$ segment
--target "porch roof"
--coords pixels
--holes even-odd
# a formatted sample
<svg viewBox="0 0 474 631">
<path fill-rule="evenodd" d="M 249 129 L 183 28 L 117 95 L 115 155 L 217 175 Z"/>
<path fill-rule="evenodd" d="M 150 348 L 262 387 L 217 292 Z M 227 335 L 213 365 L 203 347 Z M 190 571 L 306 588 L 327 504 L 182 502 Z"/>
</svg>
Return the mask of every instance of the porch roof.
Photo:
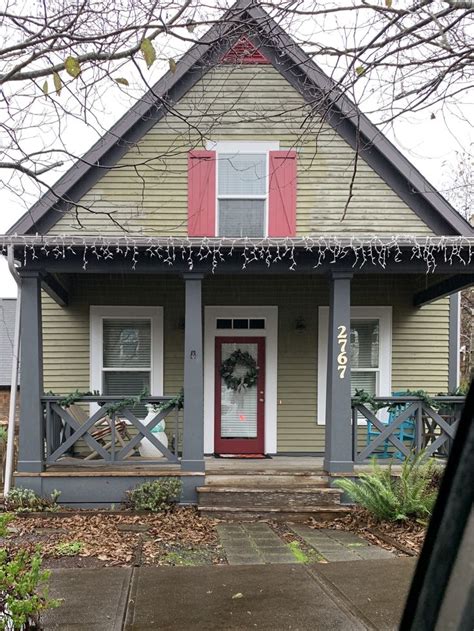
<svg viewBox="0 0 474 631">
<path fill-rule="evenodd" d="M 15 256 L 21 263 L 24 270 L 58 273 L 79 273 L 83 272 L 108 273 L 130 273 L 138 269 L 141 273 L 239 273 L 244 271 L 248 273 L 324 273 L 336 271 L 360 273 L 412 273 L 473 275 L 474 237 L 453 236 L 363 235 L 344 236 L 334 235 L 314 235 L 292 238 L 189 238 L 169 236 L 117 235 L 108 236 L 63 234 L 59 235 L 0 235 L 0 253 L 6 254 L 9 247 L 13 248 Z"/>
</svg>

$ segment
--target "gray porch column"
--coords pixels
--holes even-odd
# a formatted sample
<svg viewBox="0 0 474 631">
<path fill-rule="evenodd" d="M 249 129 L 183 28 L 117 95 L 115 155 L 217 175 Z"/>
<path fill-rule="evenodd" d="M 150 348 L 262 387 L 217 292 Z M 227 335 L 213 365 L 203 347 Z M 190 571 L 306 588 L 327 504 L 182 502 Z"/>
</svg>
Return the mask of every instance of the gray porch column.
<svg viewBox="0 0 474 631">
<path fill-rule="evenodd" d="M 351 472 L 353 468 L 351 414 L 351 386 L 350 363 L 350 309 L 351 273 L 333 272 L 330 278 L 330 295 L 328 347 L 327 384 L 325 438 L 325 452 L 324 467 L 327 472 Z"/>
<path fill-rule="evenodd" d="M 448 386 L 449 392 L 454 391 L 459 385 L 459 359 L 460 345 L 460 293 L 457 293 L 450 295 L 449 312 L 449 347 L 448 370 Z"/>
<path fill-rule="evenodd" d="M 41 280 L 39 272 L 21 272 L 21 335 L 20 339 L 21 349 L 20 358 L 21 386 L 18 470 L 24 472 L 40 472 L 43 468 L 44 447 L 43 442 L 43 417 L 40 399 L 43 395 L 43 363 L 42 340 L 41 301 Z"/>
<path fill-rule="evenodd" d="M 204 385 L 202 301 L 202 281 L 203 275 L 193 274 L 186 274 L 183 276 L 185 283 L 185 329 L 184 352 L 184 409 L 182 471 L 204 472 Z M 195 486 L 203 481 L 199 479 L 194 480 L 194 475 L 191 479 L 183 477 L 183 501 L 192 502 L 196 500 Z"/>
</svg>

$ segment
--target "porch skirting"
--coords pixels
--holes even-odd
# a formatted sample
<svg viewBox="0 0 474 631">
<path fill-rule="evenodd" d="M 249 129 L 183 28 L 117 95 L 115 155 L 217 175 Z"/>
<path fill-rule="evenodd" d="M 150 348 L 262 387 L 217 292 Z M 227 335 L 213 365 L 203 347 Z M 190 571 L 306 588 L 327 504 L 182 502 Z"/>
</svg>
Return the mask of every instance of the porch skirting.
<svg viewBox="0 0 474 631">
<path fill-rule="evenodd" d="M 17 474 L 15 480 L 15 487 L 32 489 L 41 496 L 46 497 L 50 496 L 53 491 L 60 490 L 59 504 L 75 508 L 110 508 L 112 504 L 118 507 L 124 503 L 128 491 L 145 482 L 172 476 L 181 478 L 182 488 L 181 504 L 196 504 L 197 498 L 196 488 L 203 485 L 205 480 L 205 473 L 198 473 L 179 471 L 172 471 L 160 473 L 143 471 L 93 472 L 75 470 L 68 472 L 43 472 L 39 474 Z"/>
</svg>

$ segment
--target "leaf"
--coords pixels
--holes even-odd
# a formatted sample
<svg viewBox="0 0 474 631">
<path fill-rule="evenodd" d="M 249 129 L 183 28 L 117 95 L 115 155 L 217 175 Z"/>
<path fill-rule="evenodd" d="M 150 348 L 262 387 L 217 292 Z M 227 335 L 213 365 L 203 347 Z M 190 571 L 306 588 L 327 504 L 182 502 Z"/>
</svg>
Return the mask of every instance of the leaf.
<svg viewBox="0 0 474 631">
<path fill-rule="evenodd" d="M 42 87 L 42 90 L 45 95 L 48 95 L 48 81 L 45 81 Z"/>
<path fill-rule="evenodd" d="M 366 70 L 363 66 L 359 66 L 355 68 L 356 74 L 359 76 L 361 76 L 365 74 Z"/>
<path fill-rule="evenodd" d="M 129 86 L 129 81 L 125 78 L 116 78 L 115 81 L 118 84 L 126 86 Z"/>
<path fill-rule="evenodd" d="M 232 597 L 232 599 L 239 599 L 243 598 L 243 594 L 239 592 L 239 593 L 234 594 Z"/>
<path fill-rule="evenodd" d="M 156 59 L 156 52 L 154 47 L 152 43 L 149 39 L 146 38 L 141 41 L 140 49 L 143 54 L 146 64 L 149 69 Z"/>
<path fill-rule="evenodd" d="M 67 57 L 64 63 L 65 63 L 65 68 L 68 74 L 74 78 L 76 78 L 80 75 L 81 71 L 81 68 L 79 62 L 76 58 L 70 56 L 68 57 Z"/>
<path fill-rule="evenodd" d="M 393 0 L 385 0 L 385 3 L 386 7 L 390 9 L 392 6 Z"/>
<path fill-rule="evenodd" d="M 59 74 L 55 72 L 54 74 L 53 72 L 53 81 L 55 89 L 58 95 L 58 97 L 61 93 L 62 86 L 62 82 Z"/>
<path fill-rule="evenodd" d="M 169 61 L 169 67 L 171 72 L 174 73 L 176 72 L 176 68 L 177 66 L 176 61 L 172 58 L 170 58 Z"/>
</svg>

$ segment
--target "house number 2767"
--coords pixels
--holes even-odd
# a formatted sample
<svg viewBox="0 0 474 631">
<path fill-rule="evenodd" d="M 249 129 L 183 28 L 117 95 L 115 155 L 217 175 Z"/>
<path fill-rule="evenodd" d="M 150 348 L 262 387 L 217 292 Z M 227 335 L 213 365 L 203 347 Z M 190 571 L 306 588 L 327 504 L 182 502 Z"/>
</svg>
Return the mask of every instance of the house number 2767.
<svg viewBox="0 0 474 631">
<path fill-rule="evenodd" d="M 346 326 L 340 325 L 338 329 L 337 341 L 339 346 L 339 353 L 337 357 L 337 370 L 338 370 L 340 379 L 344 378 L 346 372 L 348 360 L 346 351 L 347 341 L 347 330 Z"/>
</svg>

